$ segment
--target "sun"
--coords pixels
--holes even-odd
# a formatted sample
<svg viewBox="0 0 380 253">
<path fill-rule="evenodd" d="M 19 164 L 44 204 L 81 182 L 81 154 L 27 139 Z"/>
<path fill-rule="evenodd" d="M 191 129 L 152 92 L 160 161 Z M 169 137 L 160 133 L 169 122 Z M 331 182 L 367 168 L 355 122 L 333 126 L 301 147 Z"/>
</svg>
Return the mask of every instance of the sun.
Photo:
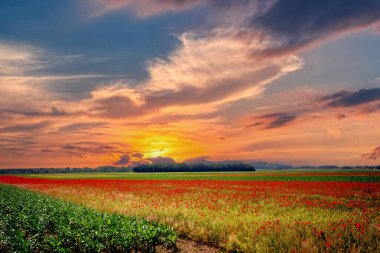
<svg viewBox="0 0 380 253">
<path fill-rule="evenodd" d="M 178 161 L 182 160 L 187 158 L 194 157 L 193 152 L 199 152 L 200 148 L 198 144 L 184 137 L 177 135 L 158 132 L 147 132 L 134 135 L 130 143 L 133 149 L 144 154 L 145 157 L 151 157 L 166 156 L 171 157 Z"/>
<path fill-rule="evenodd" d="M 147 133 L 143 136 L 141 136 L 133 143 L 137 150 L 141 150 L 140 152 L 144 153 L 145 157 L 151 157 L 166 156 L 173 155 L 173 150 L 175 150 L 181 143 L 176 136 L 170 136 L 153 133 Z"/>
</svg>

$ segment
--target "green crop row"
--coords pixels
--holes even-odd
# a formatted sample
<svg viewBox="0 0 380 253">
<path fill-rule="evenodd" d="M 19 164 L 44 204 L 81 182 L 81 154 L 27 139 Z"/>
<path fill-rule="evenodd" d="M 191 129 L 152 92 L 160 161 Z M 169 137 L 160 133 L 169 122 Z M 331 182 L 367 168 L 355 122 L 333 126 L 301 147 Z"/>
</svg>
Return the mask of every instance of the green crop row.
<svg viewBox="0 0 380 253">
<path fill-rule="evenodd" d="M 0 252 L 129 252 L 133 251 L 146 252 L 154 252 L 157 245 L 163 245 L 172 249 L 176 248 L 177 234 L 168 226 L 137 218 L 99 212 L 93 209 L 70 203 L 11 186 L 0 185 Z"/>
<path fill-rule="evenodd" d="M 338 182 L 364 182 L 371 183 L 380 182 L 380 174 L 375 173 L 367 175 L 345 175 L 345 171 L 340 174 L 342 175 L 318 175 L 310 174 L 309 176 L 307 171 L 304 175 L 294 175 L 291 173 L 276 172 L 276 175 L 265 175 L 266 173 L 259 172 L 249 173 L 207 173 L 209 172 L 201 173 L 190 172 L 188 173 L 93 173 L 51 174 L 30 174 L 26 177 L 38 178 L 57 179 L 110 179 L 133 180 L 230 180 L 243 181 L 247 180 L 252 181 L 296 181 L 319 182 L 333 181 Z"/>
</svg>

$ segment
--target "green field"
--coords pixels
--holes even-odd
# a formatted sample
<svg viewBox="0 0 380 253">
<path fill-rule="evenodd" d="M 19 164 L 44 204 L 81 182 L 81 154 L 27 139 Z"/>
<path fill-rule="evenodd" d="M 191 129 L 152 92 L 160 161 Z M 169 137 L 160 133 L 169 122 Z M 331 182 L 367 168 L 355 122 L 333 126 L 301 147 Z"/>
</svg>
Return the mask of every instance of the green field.
<svg viewBox="0 0 380 253">
<path fill-rule="evenodd" d="M 186 172 L 164 173 L 141 173 L 125 172 L 103 173 L 99 172 L 87 173 L 65 173 L 43 174 L 28 174 L 22 176 L 37 178 L 60 179 L 114 179 L 137 180 L 238 180 L 273 181 L 292 181 L 296 180 L 313 182 L 326 181 L 351 182 L 380 182 L 380 172 L 371 170 L 281 170 L 279 171 L 269 170 L 264 171 L 250 172 Z"/>
<path fill-rule="evenodd" d="M 175 249 L 177 235 L 170 227 L 156 222 L 151 222 L 141 219 L 114 214 L 101 213 L 93 209 L 59 200 L 14 187 L 0 184 L 0 252 L 128 252 L 132 250 L 147 252 L 153 252 L 158 243 Z"/>
</svg>

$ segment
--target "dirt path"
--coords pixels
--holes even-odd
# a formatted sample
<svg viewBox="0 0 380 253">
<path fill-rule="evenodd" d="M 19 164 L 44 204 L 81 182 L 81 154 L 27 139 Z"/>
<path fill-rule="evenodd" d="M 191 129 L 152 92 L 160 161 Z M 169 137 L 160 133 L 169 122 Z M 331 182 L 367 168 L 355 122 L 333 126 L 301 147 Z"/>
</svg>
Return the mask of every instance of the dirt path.
<svg viewBox="0 0 380 253">
<path fill-rule="evenodd" d="M 206 245 L 198 243 L 193 241 L 182 239 L 177 239 L 177 247 L 179 248 L 179 252 L 182 253 L 217 253 L 221 252 L 221 251 L 215 248 L 210 247 Z M 163 247 L 157 247 L 157 253 L 167 253 L 174 252 L 168 250 Z"/>
</svg>

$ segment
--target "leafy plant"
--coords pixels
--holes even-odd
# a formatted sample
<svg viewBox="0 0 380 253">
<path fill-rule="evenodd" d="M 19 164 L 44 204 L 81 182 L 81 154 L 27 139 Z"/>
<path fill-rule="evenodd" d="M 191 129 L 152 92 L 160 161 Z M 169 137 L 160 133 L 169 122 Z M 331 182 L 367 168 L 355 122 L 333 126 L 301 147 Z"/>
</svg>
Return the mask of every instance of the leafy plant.
<svg viewBox="0 0 380 253">
<path fill-rule="evenodd" d="M 55 199 L 11 186 L 0 185 L 0 252 L 128 252 L 132 251 L 155 252 L 156 246 L 160 244 L 175 250 L 177 235 L 171 227 L 155 222 L 150 222 L 146 220 L 133 217 L 127 217 L 117 214 L 108 214 L 99 212 L 93 209 Z"/>
</svg>

